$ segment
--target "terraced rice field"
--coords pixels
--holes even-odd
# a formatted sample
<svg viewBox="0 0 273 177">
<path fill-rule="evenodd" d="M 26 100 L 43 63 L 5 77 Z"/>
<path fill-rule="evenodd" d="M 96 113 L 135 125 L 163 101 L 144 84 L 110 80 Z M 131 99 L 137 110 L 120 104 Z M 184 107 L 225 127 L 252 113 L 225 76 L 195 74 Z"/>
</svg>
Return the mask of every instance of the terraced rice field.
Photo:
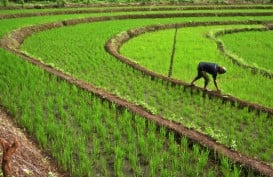
<svg viewBox="0 0 273 177">
<path fill-rule="evenodd" d="M 273 128 L 272 117 L 273 113 L 272 76 L 272 41 L 273 6 L 267 5 L 215 6 L 180 6 L 152 6 L 106 7 L 70 9 L 45 9 L 41 12 L 36 10 L 0 10 L 1 37 L 0 62 L 0 102 L 22 127 L 26 129 L 39 143 L 40 147 L 58 161 L 58 166 L 72 176 L 249 176 L 271 176 L 273 172 Z M 196 68 L 199 61 L 216 62 L 227 67 L 227 73 L 218 78 L 221 93 L 203 91 L 203 80 L 198 81 L 196 87 L 189 86 L 190 81 L 196 76 Z M 211 82 L 209 88 L 214 89 Z M 175 51 L 173 49 L 175 36 Z"/>
</svg>

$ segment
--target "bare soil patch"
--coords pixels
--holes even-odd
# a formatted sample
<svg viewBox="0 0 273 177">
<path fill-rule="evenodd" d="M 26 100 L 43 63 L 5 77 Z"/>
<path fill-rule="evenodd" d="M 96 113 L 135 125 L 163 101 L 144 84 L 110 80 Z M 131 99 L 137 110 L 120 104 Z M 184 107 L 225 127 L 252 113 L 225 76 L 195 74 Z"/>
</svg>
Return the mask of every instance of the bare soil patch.
<svg viewBox="0 0 273 177">
<path fill-rule="evenodd" d="M 11 157 L 11 162 L 10 167 L 13 175 L 17 177 L 55 177 L 64 177 L 67 176 L 63 173 L 58 172 L 56 165 L 52 159 L 41 151 L 35 142 L 31 138 L 26 136 L 27 134 L 26 132 L 18 127 L 11 116 L 10 116 L 4 111 L 3 107 L 0 107 L 0 137 L 11 143 L 12 143 L 14 138 L 16 138 L 19 144 L 19 146 Z M 0 145 L 0 163 L 2 166 L 2 159 L 3 151 Z"/>
</svg>

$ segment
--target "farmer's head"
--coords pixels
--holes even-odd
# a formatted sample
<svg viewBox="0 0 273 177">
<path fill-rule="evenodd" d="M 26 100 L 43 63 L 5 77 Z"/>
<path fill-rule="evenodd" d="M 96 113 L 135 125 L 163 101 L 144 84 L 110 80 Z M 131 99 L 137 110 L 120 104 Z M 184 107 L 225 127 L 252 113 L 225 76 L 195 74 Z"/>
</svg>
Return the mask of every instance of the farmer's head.
<svg viewBox="0 0 273 177">
<path fill-rule="evenodd" d="M 224 74 L 226 72 L 226 68 L 222 66 L 219 66 L 218 69 L 218 73 L 220 74 Z"/>
</svg>

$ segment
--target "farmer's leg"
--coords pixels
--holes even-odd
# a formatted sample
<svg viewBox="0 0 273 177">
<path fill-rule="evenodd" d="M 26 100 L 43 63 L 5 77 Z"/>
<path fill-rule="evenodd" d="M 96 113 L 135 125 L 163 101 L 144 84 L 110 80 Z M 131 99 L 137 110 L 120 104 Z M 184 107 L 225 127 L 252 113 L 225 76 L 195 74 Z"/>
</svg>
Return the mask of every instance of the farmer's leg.
<svg viewBox="0 0 273 177">
<path fill-rule="evenodd" d="M 198 74 L 191 83 L 191 85 L 194 85 L 194 82 L 202 77 L 202 72 L 200 71 L 198 71 Z"/>
<path fill-rule="evenodd" d="M 207 86 L 210 80 L 208 74 L 204 71 L 202 71 L 202 77 L 203 77 L 205 81 L 204 85 L 204 89 L 207 89 Z"/>
</svg>

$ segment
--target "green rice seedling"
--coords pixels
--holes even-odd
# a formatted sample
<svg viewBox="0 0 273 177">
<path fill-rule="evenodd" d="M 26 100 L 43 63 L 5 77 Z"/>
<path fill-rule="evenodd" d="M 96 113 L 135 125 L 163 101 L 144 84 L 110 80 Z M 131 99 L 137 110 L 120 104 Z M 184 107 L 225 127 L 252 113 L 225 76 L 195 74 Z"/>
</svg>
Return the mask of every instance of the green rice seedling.
<svg viewBox="0 0 273 177">
<path fill-rule="evenodd" d="M 119 130 L 117 128 L 114 132 L 115 141 L 117 141 L 117 142 L 121 140 L 121 134 Z"/>
<path fill-rule="evenodd" d="M 94 134 L 92 140 L 92 146 L 91 153 L 93 158 L 96 159 L 98 158 L 101 151 L 100 142 L 100 141 L 96 134 Z"/>
<path fill-rule="evenodd" d="M 138 144 L 140 151 L 145 158 L 146 161 L 150 156 L 149 150 L 148 147 L 149 147 L 146 143 L 145 141 L 147 140 L 145 139 L 144 135 L 140 135 L 139 137 L 138 135 Z"/>
<path fill-rule="evenodd" d="M 199 157 L 198 161 L 197 170 L 196 168 L 197 174 L 203 173 L 202 172 L 206 166 L 208 162 L 209 155 L 209 151 L 207 150 L 206 150 L 204 155 L 203 153 L 203 155 Z"/>
<path fill-rule="evenodd" d="M 67 142 L 67 146 L 64 146 L 63 149 L 62 158 L 60 163 L 63 164 L 65 169 L 68 170 L 66 169 L 70 168 L 70 165 L 67 165 L 69 164 L 67 163 L 71 161 L 73 157 L 72 156 L 73 152 L 72 147 L 69 143 L 71 142 Z"/>
<path fill-rule="evenodd" d="M 82 130 L 85 134 L 90 134 L 92 129 L 92 128 L 89 124 L 84 121 L 81 121 L 80 124 L 80 126 Z"/>
<path fill-rule="evenodd" d="M 223 41 L 223 42 L 227 50 L 238 55 L 240 55 L 238 56 L 244 59 L 244 60 L 248 65 L 263 69 L 268 70 L 270 71 L 273 64 L 269 58 L 272 58 L 270 50 L 270 46 L 273 46 L 272 41 L 267 39 L 273 38 L 272 37 L 273 32 L 267 31 L 268 32 L 255 31 L 249 32 L 251 31 L 246 32 L 227 34 L 219 38 Z M 247 42 L 249 41 L 253 41 L 251 43 Z M 250 48 L 256 50 L 249 50 Z"/>
<path fill-rule="evenodd" d="M 233 172 L 232 175 L 234 177 L 239 177 L 241 173 L 241 171 L 240 167 L 234 166 Z"/>
<path fill-rule="evenodd" d="M 80 144 L 79 151 L 80 149 L 79 158 L 79 164 L 80 162 L 79 168 L 76 174 L 79 174 L 79 176 L 85 175 L 88 176 L 93 176 L 94 174 L 93 175 L 93 170 L 91 169 L 90 171 L 90 165 L 91 167 L 90 160 L 88 157 L 87 151 L 85 145 L 86 144 Z"/>
<path fill-rule="evenodd" d="M 132 133 L 132 128 L 129 126 L 126 126 L 129 128 L 126 128 L 126 132 L 128 140 L 128 142 L 133 143 L 134 143 L 135 139 L 136 138 L 134 133 Z M 129 125 L 132 125 L 130 121 L 129 122 L 128 121 Z"/>
<path fill-rule="evenodd" d="M 240 175 L 240 169 L 239 169 L 236 167 L 234 167 L 234 171 L 227 170 L 227 169 L 232 167 L 232 165 L 230 161 L 225 157 L 222 157 L 221 160 L 221 164 L 222 168 L 221 166 L 223 176 L 227 177 L 230 176 L 239 177 Z"/>
<path fill-rule="evenodd" d="M 44 137 L 45 133 L 44 127 L 40 126 L 39 125 L 36 129 L 35 134 L 36 137 L 39 143 L 39 144 L 42 148 L 46 148 L 47 144 L 48 144 L 48 140 L 46 136 L 45 135 Z"/>
<path fill-rule="evenodd" d="M 48 148 L 52 149 L 52 153 L 62 167 L 70 172 L 72 176 L 94 176 L 97 170 L 96 166 L 102 166 L 99 157 L 106 155 L 105 159 L 110 159 L 114 156 L 118 160 L 114 162 L 115 173 L 122 176 L 123 172 L 124 159 L 127 158 L 126 150 L 123 145 L 131 141 L 135 137 L 136 145 L 130 145 L 129 149 L 136 147 L 135 151 L 138 163 L 138 168 L 137 173 L 139 177 L 144 175 L 147 164 L 151 163 L 156 164 L 163 159 L 153 156 L 154 162 L 150 162 L 148 157 L 143 154 L 148 154 L 151 149 L 147 144 L 149 138 L 152 143 L 156 137 L 154 126 L 150 126 L 153 132 L 148 132 L 146 121 L 141 117 L 134 117 L 129 114 L 124 116 L 124 119 L 136 119 L 131 122 L 123 120 L 119 123 L 109 123 L 107 119 L 120 119 L 116 117 L 116 109 L 110 107 L 108 102 L 103 102 L 99 99 L 81 90 L 75 90 L 76 88 L 67 84 L 33 66 L 21 61 L 20 58 L 9 55 L 5 52 L 1 51 L 1 58 L 9 58 L 9 60 L 0 60 L 1 81 L 2 80 L 15 82 L 5 82 L 5 84 L 0 84 L 1 88 L 0 97 L 6 107 L 12 107 L 15 103 L 19 107 L 14 109 L 17 119 L 23 118 L 25 123 L 34 134 L 38 134 L 43 130 L 35 127 L 33 114 L 42 115 L 37 119 L 45 122 L 40 126 L 44 126 L 45 136 L 48 140 Z M 207 110 L 220 110 L 225 108 L 221 106 L 212 103 L 206 106 L 203 105 L 201 95 L 196 95 L 194 98 L 189 96 L 189 92 L 184 95 L 176 88 L 166 87 L 166 83 L 154 81 L 138 72 L 125 66 L 103 52 L 105 40 L 121 30 L 125 30 L 140 25 L 145 25 L 153 23 L 166 23 L 191 20 L 196 18 L 185 19 L 183 18 L 173 18 L 175 19 L 133 20 L 116 21 L 105 23 L 101 23 L 80 25 L 64 28 L 74 32 L 66 34 L 58 39 L 58 32 L 55 41 L 47 39 L 47 42 L 52 41 L 57 43 L 60 38 L 64 37 L 68 37 L 67 44 L 74 43 L 84 38 L 92 40 L 85 40 L 81 46 L 75 46 L 75 50 L 71 50 L 72 45 L 67 47 L 66 50 L 71 51 L 72 58 L 68 58 L 70 62 L 64 62 L 62 56 L 51 56 L 47 55 L 40 58 L 52 58 L 56 67 L 62 67 L 56 62 L 65 63 L 64 70 L 69 72 L 78 77 L 110 91 L 118 88 L 120 94 L 133 100 L 139 101 L 143 101 L 148 107 L 159 106 L 155 108 L 164 116 L 173 115 L 183 115 L 184 108 L 195 114 L 188 118 L 184 116 L 190 123 L 195 117 L 204 119 L 205 120 L 210 118 L 205 116 L 199 116 Z M 162 162 L 169 170 L 170 175 L 180 173 L 177 171 L 172 172 L 170 169 L 175 169 L 179 160 L 175 158 L 180 156 L 180 150 L 174 150 L 173 155 L 166 151 L 167 147 L 161 148 L 160 142 L 169 147 L 178 147 L 171 134 L 170 138 L 158 141 L 154 149 L 155 154 L 164 154 L 168 159 Z M 198 159 L 191 160 L 195 153 L 186 147 L 182 149 L 185 162 L 183 165 L 185 176 L 196 176 L 196 163 Z M 33 94 L 32 89 L 23 89 L 24 94 L 22 97 L 18 85 L 25 85 L 30 82 L 33 88 L 44 90 L 39 94 Z M 128 128 L 132 122 L 136 123 L 135 128 L 136 134 L 128 136 L 131 140 L 128 140 L 124 132 L 133 133 L 134 131 Z M 248 115 L 248 114 L 232 108 L 231 110 L 240 116 L 246 114 L 246 118 L 253 120 L 254 115 Z M 17 102 L 17 99 L 21 99 L 26 97 L 27 94 L 29 97 L 29 106 Z M 204 174 L 208 174 L 217 173 L 217 168 L 209 167 L 204 170 Z M 101 147 L 107 139 L 109 153 L 104 153 L 105 149 Z M 73 34 L 82 34 L 83 38 L 69 40 L 70 37 L 74 38 Z M 30 110 L 36 103 L 40 107 L 37 112 Z M 53 51 L 52 53 L 65 55 L 59 47 L 57 51 Z M 43 109 L 48 106 L 54 109 L 48 113 Z M 25 78 L 16 79 L 23 73 L 28 73 Z M 44 18 L 35 18 L 35 23 L 42 22 Z M 172 161 L 176 162 L 172 168 L 167 165 Z M 19 26 L 23 24 L 31 24 L 22 19 Z M 90 48 L 84 50 L 84 44 L 90 44 Z M 82 126 L 90 125 L 90 130 L 83 129 Z M 169 100 L 167 103 L 160 97 L 162 95 Z M 99 130 L 109 126 L 112 130 Z M 64 142 L 67 142 L 69 146 L 63 151 L 65 145 Z M 50 31 L 46 31 L 46 35 L 51 36 Z M 179 95 L 174 100 L 171 95 Z M 101 31 L 104 29 L 111 29 L 111 31 Z M 213 112 L 210 116 L 217 118 Z M 204 18 L 201 20 L 208 20 L 213 18 Z M 85 120 L 85 124 L 77 123 Z M 105 28 L 111 25 L 113 25 L 113 28 Z M 45 49 L 52 51 L 46 45 Z M 89 53 L 95 54 L 93 55 L 84 56 Z M 110 137 L 108 132 L 114 132 Z M 146 139 L 146 134 L 152 135 Z M 95 147 L 94 153 L 89 154 Z M 80 33 L 84 31 L 89 31 L 89 33 Z M 1 26 L 6 23 L 1 21 Z M 86 66 L 78 66 L 82 63 Z M 113 76 L 109 81 L 109 75 Z M 123 112 L 119 116 L 123 118 Z M 15 69 L 20 66 L 21 70 Z M 18 112 L 25 114 L 21 116 Z M 63 34 L 61 29 L 59 34 Z M 32 46 L 42 46 L 37 44 Z M 79 51 L 83 51 L 81 56 Z M 9 99 L 3 97 L 7 95 Z M 75 33 L 74 29 L 79 31 Z M 58 44 L 53 46 L 57 48 Z M 146 85 L 152 85 L 150 88 Z M 45 91 L 43 88 L 49 88 Z M 4 30 L 0 32 L 4 34 Z M 69 97 L 69 101 L 65 99 Z M 90 107 L 90 99 L 92 103 Z M 233 117 L 235 121 L 237 117 Z M 39 40 L 43 41 L 41 37 Z"/>
<path fill-rule="evenodd" d="M 128 156 L 130 163 L 131 166 L 133 171 L 137 174 L 138 172 L 137 173 L 138 169 L 138 162 L 137 153 L 132 150 L 133 151 L 129 151 L 128 154 Z"/>
<path fill-rule="evenodd" d="M 178 159 L 174 159 L 172 162 L 172 166 L 174 167 L 171 167 L 175 170 L 173 172 L 175 176 L 178 176 L 179 174 L 179 172 L 181 168 L 181 164 L 179 160 Z"/>
<path fill-rule="evenodd" d="M 109 172 L 108 171 L 108 166 L 106 161 L 102 156 L 100 159 L 101 168 L 101 172 L 103 176 L 110 176 Z"/>
<path fill-rule="evenodd" d="M 161 169 L 160 177 L 164 177 L 171 176 L 170 174 L 171 172 L 166 169 L 162 168 L 164 169 Z"/>
<path fill-rule="evenodd" d="M 179 150 L 177 145 L 173 142 L 173 144 L 172 142 L 169 148 L 170 152 L 172 155 L 176 155 L 177 154 Z M 171 139 L 171 141 L 172 141 L 172 140 Z"/>
<path fill-rule="evenodd" d="M 168 137 L 170 142 L 172 143 L 170 144 L 174 144 L 175 142 L 175 136 L 173 132 L 169 132 L 171 133 L 168 133 Z"/>
<path fill-rule="evenodd" d="M 199 155 L 200 149 L 198 145 L 193 145 L 193 149 L 194 159 L 198 159 Z"/>
<path fill-rule="evenodd" d="M 114 166 L 115 172 L 115 176 L 119 176 L 120 177 L 124 176 L 122 172 L 123 161 L 124 153 L 120 147 L 118 146 L 116 146 L 115 149 L 115 162 Z"/>
<path fill-rule="evenodd" d="M 155 146 L 157 140 L 156 139 L 156 133 L 155 135 L 156 130 L 156 126 L 155 124 L 151 122 L 151 124 L 149 121 L 148 125 L 149 133 L 147 135 L 147 141 L 148 145 L 153 147 L 154 149 L 154 144 Z"/>
<path fill-rule="evenodd" d="M 194 77 L 196 71 L 194 69 L 197 67 L 198 61 L 195 60 L 211 60 L 211 62 L 218 62 L 224 65 L 228 65 L 222 62 L 229 63 L 223 60 L 224 57 L 220 55 L 215 44 L 207 39 L 198 31 L 194 35 L 192 29 L 196 29 L 201 31 L 201 28 L 185 28 L 180 30 L 179 34 L 183 33 L 183 37 L 181 37 L 181 41 L 179 40 L 177 42 L 177 48 L 178 52 L 176 54 L 177 58 L 174 65 L 175 68 L 174 77 L 179 78 L 185 81 L 189 80 L 189 79 Z M 156 35 L 164 36 L 164 34 L 168 34 L 169 30 L 165 30 L 167 31 L 163 31 L 152 33 L 146 34 L 132 40 L 124 46 L 122 46 L 124 53 L 129 56 L 133 54 L 134 50 L 138 52 L 138 49 L 131 50 L 129 46 L 135 46 L 134 40 L 137 43 L 143 42 L 144 45 L 148 47 L 152 51 L 156 50 L 154 45 L 149 45 L 156 40 L 161 40 L 161 38 L 157 38 Z M 183 47 L 179 48 L 179 43 L 183 44 L 188 42 L 187 49 L 184 44 Z M 146 54 L 147 53 L 137 53 L 140 55 L 145 55 L 139 57 L 145 58 Z M 201 41 L 206 42 L 208 45 L 199 45 Z M 200 48 L 199 52 L 190 51 L 196 48 Z M 244 99 L 249 99 L 249 94 L 244 96 Z M 233 69 L 229 74 L 236 73 Z M 156 66 L 151 70 L 157 71 Z M 237 96 L 241 97 L 239 91 L 237 95 L 234 93 Z M 158 54 L 158 60 L 162 60 Z M 183 71 L 183 74 L 180 74 L 180 71 Z M 157 60 L 152 60 L 156 63 Z M 197 39 L 194 42 L 193 39 Z M 128 55 L 126 51 L 126 50 L 128 50 Z M 204 50 L 202 54 L 201 50 Z M 223 88 L 223 89 L 228 91 L 227 89 Z M 261 100 L 257 102 L 263 102 Z M 206 28 L 211 28 L 209 27 L 203 27 Z M 241 90 L 239 89 L 234 89 L 235 90 Z M 223 28 L 222 26 L 218 28 Z M 138 56 L 134 58 L 139 58 Z M 228 67 L 231 68 L 235 66 Z M 255 88 L 254 86 L 250 88 Z M 228 25 L 226 28 L 228 29 Z M 196 63 L 192 62 L 196 61 Z M 242 73 L 243 71 L 239 71 Z M 183 76 L 183 78 L 180 77 Z M 256 80 L 259 81 L 259 79 Z M 246 90 L 249 91 L 249 89 Z"/>
<path fill-rule="evenodd" d="M 159 131 L 160 133 L 160 137 L 166 137 L 166 136 L 167 131 L 166 128 L 162 127 L 162 129 L 161 127 Z"/>
<path fill-rule="evenodd" d="M 181 164 L 184 164 L 183 166 L 181 165 L 181 171 L 186 171 L 187 167 L 188 166 L 184 165 L 188 163 L 187 162 L 191 161 L 191 157 L 190 156 L 187 152 L 187 150 L 183 147 L 182 146 L 181 151 L 179 155 L 181 160 L 180 161 Z"/>
<path fill-rule="evenodd" d="M 106 139 L 107 135 L 107 134 L 106 130 L 104 126 L 100 124 L 99 131 L 100 129 L 100 134 L 102 139 Z"/>
<path fill-rule="evenodd" d="M 149 176 L 154 177 L 156 176 L 156 170 L 157 164 L 153 158 L 152 157 L 149 161 Z"/>
</svg>

